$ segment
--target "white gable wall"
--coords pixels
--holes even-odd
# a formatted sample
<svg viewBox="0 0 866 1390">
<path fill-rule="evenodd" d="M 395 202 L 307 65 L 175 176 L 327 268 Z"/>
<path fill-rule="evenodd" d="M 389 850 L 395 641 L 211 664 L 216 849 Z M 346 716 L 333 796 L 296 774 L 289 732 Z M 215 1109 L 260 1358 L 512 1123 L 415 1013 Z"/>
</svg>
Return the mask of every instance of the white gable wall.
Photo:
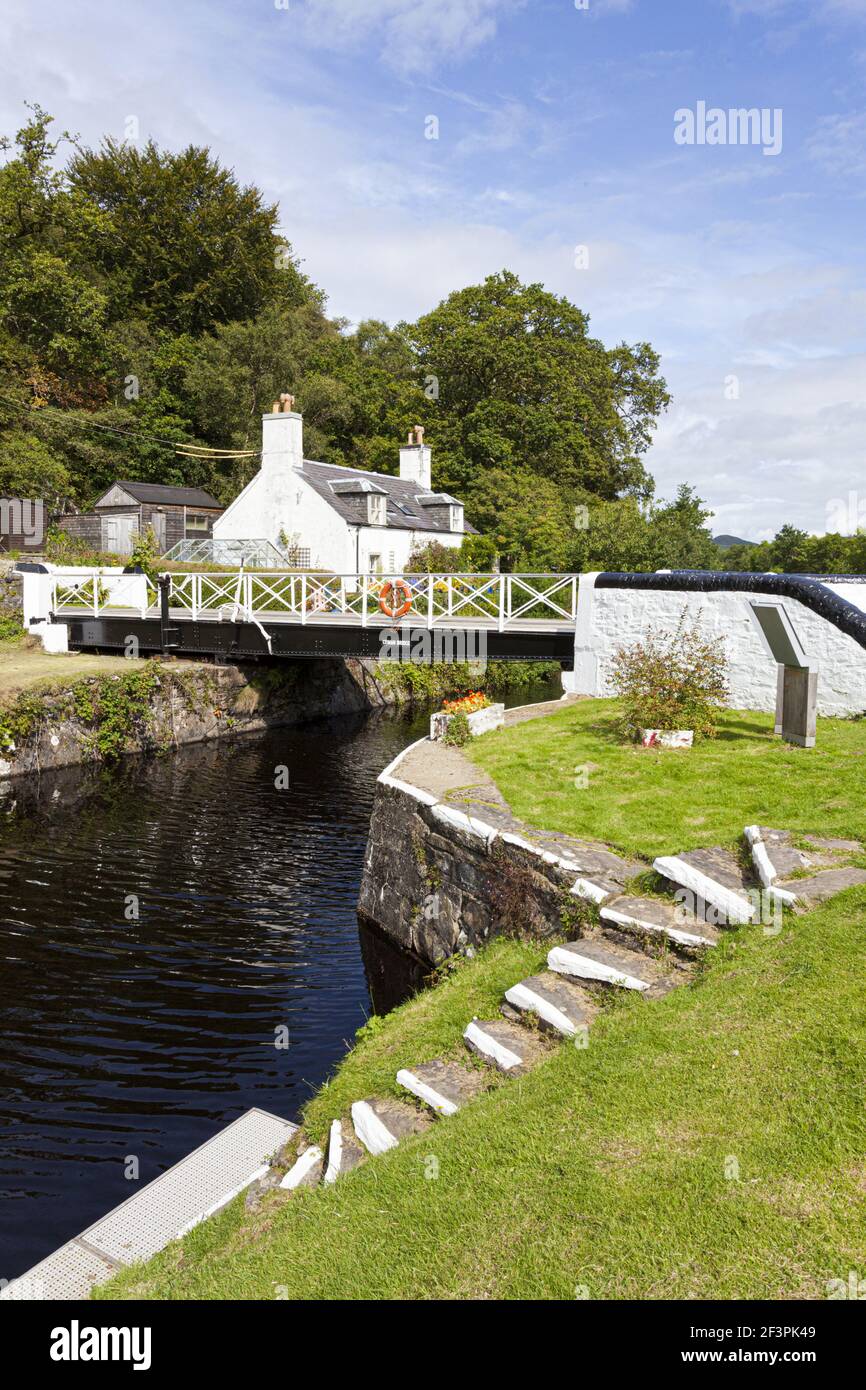
<svg viewBox="0 0 866 1390">
<path fill-rule="evenodd" d="M 333 507 L 313 489 L 305 479 L 295 474 L 296 487 L 294 495 L 295 502 L 291 525 L 286 528 L 287 533 L 299 546 L 309 548 L 312 567 L 340 573 L 355 573 L 354 534 Z"/>
<path fill-rule="evenodd" d="M 380 555 L 383 573 L 401 573 L 406 569 L 409 556 L 415 545 L 421 546 L 433 540 L 449 548 L 459 548 L 463 538 L 462 534 L 422 532 L 388 527 L 361 527 L 359 542 L 360 561 L 359 572 L 368 572 L 372 569 L 371 556 Z"/>
<path fill-rule="evenodd" d="M 260 469 L 239 495 L 213 524 L 214 539 L 266 539 L 278 546 L 281 529 L 289 536 L 296 528 L 289 524 L 299 480 L 295 469 L 303 463 L 303 434 L 302 417 L 294 412 L 265 414 L 262 429 L 262 453 Z"/>
</svg>

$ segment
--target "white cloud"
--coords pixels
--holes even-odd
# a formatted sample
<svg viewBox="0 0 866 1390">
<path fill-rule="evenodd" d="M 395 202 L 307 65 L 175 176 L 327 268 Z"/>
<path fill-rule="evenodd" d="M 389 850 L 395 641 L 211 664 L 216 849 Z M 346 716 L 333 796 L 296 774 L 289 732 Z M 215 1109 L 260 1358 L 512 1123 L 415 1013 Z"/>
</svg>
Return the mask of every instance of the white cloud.
<svg viewBox="0 0 866 1390">
<path fill-rule="evenodd" d="M 498 20 L 521 7 L 525 0 L 412 0 L 306 0 L 302 14 L 305 38 L 312 43 L 326 47 L 347 47 L 361 38 L 374 37 L 380 46 L 380 56 L 390 66 L 415 74 L 440 61 L 464 58 L 496 35 Z"/>
<path fill-rule="evenodd" d="M 847 359 L 806 362 L 781 370 L 766 366 L 742 371 L 739 400 L 725 400 L 723 377 L 693 381 L 686 396 L 662 423 L 651 460 L 662 493 L 682 479 L 695 483 L 714 508 L 715 526 L 753 540 L 770 539 L 785 521 L 820 534 L 833 522 L 833 503 L 851 490 L 862 492 L 866 411 L 862 391 L 866 358 L 853 355 Z"/>
<path fill-rule="evenodd" d="M 866 112 L 855 112 L 847 114 L 834 114 L 822 118 L 816 130 L 808 140 L 806 146 L 809 156 L 831 175 L 848 177 L 861 175 L 866 169 Z"/>
<path fill-rule="evenodd" d="M 764 343 L 771 342 L 793 345 L 786 360 L 840 353 L 846 342 L 859 342 L 866 336 L 866 291 L 853 289 L 847 286 L 833 286 L 818 294 L 792 298 L 780 306 L 773 306 L 747 319 L 744 325 L 744 334 L 750 340 Z"/>
</svg>

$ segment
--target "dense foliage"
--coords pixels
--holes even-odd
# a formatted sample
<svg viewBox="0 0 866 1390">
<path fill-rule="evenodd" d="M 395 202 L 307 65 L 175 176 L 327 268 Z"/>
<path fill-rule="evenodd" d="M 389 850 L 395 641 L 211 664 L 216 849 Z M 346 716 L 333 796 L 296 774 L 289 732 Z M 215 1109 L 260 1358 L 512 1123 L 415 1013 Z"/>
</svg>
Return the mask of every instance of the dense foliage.
<svg viewBox="0 0 866 1390">
<path fill-rule="evenodd" d="M 790 525 L 784 525 L 773 540 L 754 545 L 738 545 L 723 552 L 724 567 L 736 571 L 775 572 L 822 575 L 866 573 L 866 534 L 861 530 L 850 536 L 830 532 L 823 536 L 812 536 Z"/>
<path fill-rule="evenodd" d="M 649 345 L 606 347 L 589 335 L 587 316 L 573 305 L 505 271 L 451 295 L 415 324 L 362 323 L 352 331 L 326 314 L 324 295 L 306 278 L 278 225 L 278 210 L 200 147 L 171 152 L 107 138 L 98 149 L 83 148 L 67 131 L 54 135 L 51 118 L 36 105 L 14 139 L 4 138 L 0 190 L 0 490 L 89 503 L 115 476 L 203 485 L 228 500 L 255 467 L 178 457 L 173 446 L 180 441 L 256 449 L 260 416 L 282 389 L 292 389 L 305 416 L 309 455 L 393 472 L 398 442 L 414 423 L 426 424 L 437 462 L 437 486 L 466 492 L 477 483 L 483 509 L 485 475 L 492 471 L 531 485 L 533 479 L 612 500 L 624 491 L 646 498 L 652 487 L 641 460 L 668 394 Z"/>
</svg>

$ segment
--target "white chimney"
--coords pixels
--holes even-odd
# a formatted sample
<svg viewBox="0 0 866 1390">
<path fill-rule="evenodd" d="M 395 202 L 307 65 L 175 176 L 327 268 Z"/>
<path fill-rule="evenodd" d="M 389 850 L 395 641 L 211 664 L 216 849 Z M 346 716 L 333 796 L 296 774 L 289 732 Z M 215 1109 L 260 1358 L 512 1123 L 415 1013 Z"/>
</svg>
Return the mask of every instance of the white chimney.
<svg viewBox="0 0 866 1390">
<path fill-rule="evenodd" d="M 262 449 L 261 472 L 289 472 L 303 463 L 303 416 L 293 410 L 294 398 L 284 393 L 274 405 L 273 411 L 262 416 Z"/>
<path fill-rule="evenodd" d="M 407 445 L 401 447 L 400 454 L 399 476 L 402 480 L 416 482 L 423 491 L 431 491 L 432 450 L 423 443 L 424 432 L 423 427 L 417 426 L 409 434 Z"/>
</svg>

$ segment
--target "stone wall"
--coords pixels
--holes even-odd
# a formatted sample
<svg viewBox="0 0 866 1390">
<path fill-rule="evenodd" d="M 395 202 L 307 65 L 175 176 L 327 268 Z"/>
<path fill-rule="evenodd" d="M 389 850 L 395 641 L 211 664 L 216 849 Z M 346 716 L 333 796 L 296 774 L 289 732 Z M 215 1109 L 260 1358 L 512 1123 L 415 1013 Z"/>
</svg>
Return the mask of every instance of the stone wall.
<svg viewBox="0 0 866 1390">
<path fill-rule="evenodd" d="M 547 938 L 593 917 L 591 905 L 575 895 L 576 853 L 604 870 L 614 865 L 614 857 L 603 848 L 577 843 L 562 835 L 534 830 L 515 818 L 494 784 L 456 750 L 423 739 L 403 752 L 378 779 L 358 905 L 360 915 L 391 941 L 430 967 L 456 954 L 472 952 L 494 936 L 508 933 Z"/>
<path fill-rule="evenodd" d="M 358 906 L 359 913 L 387 937 L 426 965 L 436 965 L 457 953 L 472 953 L 495 935 L 524 928 L 542 937 L 562 932 L 570 885 L 567 876 L 528 851 L 500 840 L 490 846 L 482 836 L 434 814 L 437 808 L 423 805 L 404 790 L 380 785 L 377 789 Z"/>
<path fill-rule="evenodd" d="M 20 613 L 23 605 L 23 594 L 22 577 L 14 567 L 17 562 L 6 557 L 0 556 L 0 617 Z"/>
<path fill-rule="evenodd" d="M 355 660 L 322 660 L 281 663 L 279 667 L 212 666 L 176 661 L 134 664 L 129 670 L 150 670 L 156 676 L 145 707 L 134 714 L 122 751 L 128 753 L 153 752 L 184 744 L 309 722 L 316 719 L 364 711 L 393 701 L 365 664 Z M 100 685 L 124 681 L 124 675 L 106 674 L 57 684 L 50 689 L 23 693 L 27 703 L 26 732 L 12 749 L 0 747 L 0 780 L 97 760 L 104 756 L 98 739 L 105 722 L 87 717 L 88 705 L 98 705 Z"/>
</svg>

